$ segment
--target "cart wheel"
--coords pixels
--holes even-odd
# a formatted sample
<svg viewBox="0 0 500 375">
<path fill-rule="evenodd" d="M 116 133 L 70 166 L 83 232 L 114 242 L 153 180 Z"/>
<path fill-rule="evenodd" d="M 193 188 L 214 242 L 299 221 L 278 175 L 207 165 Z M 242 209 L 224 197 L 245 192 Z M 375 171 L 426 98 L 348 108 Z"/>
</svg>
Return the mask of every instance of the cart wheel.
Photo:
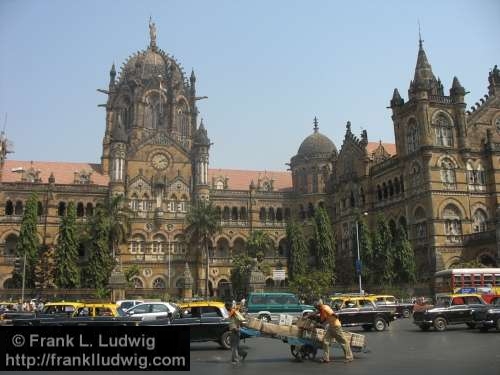
<svg viewBox="0 0 500 375">
<path fill-rule="evenodd" d="M 314 360 L 316 357 L 317 352 L 317 348 L 314 347 L 310 345 L 304 345 L 301 350 L 303 358 L 303 359 Z"/>
<path fill-rule="evenodd" d="M 299 346 L 291 345 L 290 348 L 291 354 L 299 361 L 303 361 L 303 359 L 301 353 L 301 346 Z"/>
</svg>

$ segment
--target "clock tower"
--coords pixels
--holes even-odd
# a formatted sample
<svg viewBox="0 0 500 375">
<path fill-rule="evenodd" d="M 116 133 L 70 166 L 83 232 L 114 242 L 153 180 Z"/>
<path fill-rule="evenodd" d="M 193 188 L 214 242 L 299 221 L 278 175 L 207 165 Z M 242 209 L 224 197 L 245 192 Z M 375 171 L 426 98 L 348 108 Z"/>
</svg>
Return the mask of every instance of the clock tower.
<svg viewBox="0 0 500 375">
<path fill-rule="evenodd" d="M 128 58 L 117 75 L 114 64 L 111 69 L 108 90 L 98 90 L 108 95 L 106 106 L 106 128 L 103 141 L 102 163 L 103 171 L 109 175 L 111 195 L 122 194 L 133 213 L 130 217 L 131 225 L 130 242 L 120 248 L 123 265 L 132 264 L 139 260 L 144 260 L 143 276 L 145 288 L 159 286 L 163 281 L 166 287 L 171 286 L 182 273 L 186 257 L 181 238 L 189 206 L 192 200 L 199 197 L 208 198 L 208 156 L 209 143 L 206 130 L 202 123 L 197 128 L 196 88 L 194 71 L 188 79 L 179 63 L 169 54 L 158 48 L 156 40 L 156 25 L 150 21 L 150 42 L 146 49 L 137 52 Z M 177 256 L 182 257 L 183 262 L 177 262 Z"/>
</svg>

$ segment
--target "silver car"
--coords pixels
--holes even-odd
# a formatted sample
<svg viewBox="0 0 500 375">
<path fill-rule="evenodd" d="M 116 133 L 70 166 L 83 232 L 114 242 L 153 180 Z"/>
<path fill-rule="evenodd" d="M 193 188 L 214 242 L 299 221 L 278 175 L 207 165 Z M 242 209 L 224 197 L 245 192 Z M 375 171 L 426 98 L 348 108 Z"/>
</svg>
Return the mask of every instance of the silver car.
<svg viewBox="0 0 500 375">
<path fill-rule="evenodd" d="M 166 302 L 146 302 L 137 305 L 127 310 L 126 313 L 128 316 L 139 317 L 143 319 L 141 320 L 147 321 L 151 320 L 164 319 L 168 318 L 169 314 L 173 314 L 176 310 L 176 306 L 172 303 Z"/>
</svg>

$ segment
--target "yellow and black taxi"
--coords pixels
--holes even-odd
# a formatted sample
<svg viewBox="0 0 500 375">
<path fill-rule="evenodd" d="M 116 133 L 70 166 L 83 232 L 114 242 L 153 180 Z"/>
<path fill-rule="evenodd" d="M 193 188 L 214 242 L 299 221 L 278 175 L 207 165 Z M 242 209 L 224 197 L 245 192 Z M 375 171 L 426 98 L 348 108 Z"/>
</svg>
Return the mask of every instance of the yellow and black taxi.
<svg viewBox="0 0 500 375">
<path fill-rule="evenodd" d="M 84 306 L 79 307 L 73 312 L 72 317 L 76 318 L 79 317 L 93 317 L 91 318 L 100 317 L 113 317 L 124 316 L 117 307 L 116 304 L 102 303 L 85 303 Z"/>
<path fill-rule="evenodd" d="M 413 303 L 406 303 L 398 301 L 394 295 L 369 295 L 368 298 L 372 300 L 378 307 L 384 309 L 393 310 L 396 317 L 410 318 L 413 311 Z"/>
<path fill-rule="evenodd" d="M 479 294 L 442 294 L 436 297 L 436 305 L 430 305 L 425 309 L 421 311 L 414 311 L 413 315 L 414 323 L 426 332 L 432 327 L 437 331 L 445 331 L 448 325 L 466 324 L 470 328 L 476 327 L 477 323 L 474 318 L 475 311 L 481 311 L 488 308 L 488 306 Z"/>
</svg>

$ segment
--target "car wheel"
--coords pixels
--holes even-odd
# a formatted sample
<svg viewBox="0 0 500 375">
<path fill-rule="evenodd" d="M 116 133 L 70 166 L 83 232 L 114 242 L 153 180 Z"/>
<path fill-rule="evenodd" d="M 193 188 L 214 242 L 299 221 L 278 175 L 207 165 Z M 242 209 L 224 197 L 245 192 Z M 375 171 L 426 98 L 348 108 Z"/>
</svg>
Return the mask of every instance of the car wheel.
<svg viewBox="0 0 500 375">
<path fill-rule="evenodd" d="M 219 343 L 224 349 L 230 349 L 231 347 L 231 332 L 229 331 L 225 331 L 221 336 Z"/>
<path fill-rule="evenodd" d="M 435 319 L 433 325 L 436 331 L 443 331 L 446 329 L 447 323 L 445 319 L 441 317 L 439 317 Z"/>
<path fill-rule="evenodd" d="M 402 313 L 402 314 L 404 318 L 408 318 L 410 317 L 410 313 L 409 309 L 404 309 Z"/>
<path fill-rule="evenodd" d="M 428 331 L 430 327 L 428 326 L 430 325 L 422 324 L 418 326 L 420 327 L 422 331 Z"/>
<path fill-rule="evenodd" d="M 473 323 L 472 323 L 469 322 L 465 324 L 469 327 L 467 328 L 473 329 L 477 326 L 475 325 L 477 324 Z"/>
<path fill-rule="evenodd" d="M 374 322 L 374 326 L 375 330 L 381 332 L 379 331 L 383 331 L 386 329 L 387 325 L 386 321 L 382 318 L 378 317 L 379 318 L 376 318 Z"/>
<path fill-rule="evenodd" d="M 261 315 L 257 318 L 265 322 L 271 322 L 271 317 L 269 315 L 265 314 Z"/>
<path fill-rule="evenodd" d="M 373 325 L 362 325 L 363 330 L 367 331 L 371 331 L 373 327 L 371 326 Z"/>
</svg>

